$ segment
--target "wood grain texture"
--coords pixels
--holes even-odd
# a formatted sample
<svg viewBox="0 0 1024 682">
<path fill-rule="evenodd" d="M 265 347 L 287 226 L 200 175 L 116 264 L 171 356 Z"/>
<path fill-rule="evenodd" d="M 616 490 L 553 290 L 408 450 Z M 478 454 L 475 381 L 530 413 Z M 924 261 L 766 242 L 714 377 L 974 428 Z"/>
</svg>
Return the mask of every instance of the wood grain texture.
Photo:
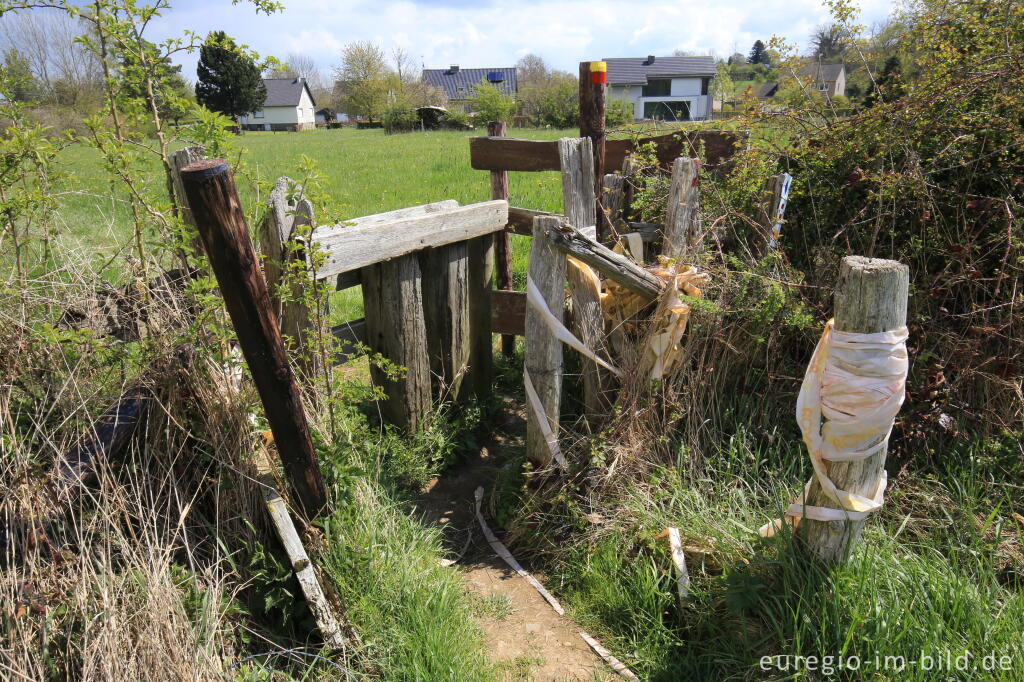
<svg viewBox="0 0 1024 682">
<path fill-rule="evenodd" d="M 470 153 L 471 167 L 477 170 L 498 171 L 548 171 L 560 169 L 556 142 L 507 138 L 473 137 L 470 141 Z M 675 133 L 639 139 L 639 143 L 653 142 L 660 166 L 668 168 L 675 159 L 682 155 L 697 156 L 703 148 L 705 156 L 704 161 L 711 166 L 716 166 L 728 161 L 745 142 L 749 135 L 743 132 L 708 131 L 696 131 L 688 133 Z M 620 168 L 627 155 L 635 151 L 636 145 L 632 139 L 612 139 L 605 142 L 605 168 Z"/>
<path fill-rule="evenodd" d="M 604 174 L 606 137 L 605 128 L 606 106 L 606 87 L 604 83 L 596 84 L 591 82 L 590 61 L 579 63 L 579 121 L 580 137 L 590 139 L 593 162 L 593 181 L 590 185 L 596 189 L 594 198 L 597 208 L 595 222 L 597 241 L 602 242 L 607 231 L 607 220 L 603 210 L 603 197 L 599 192 Z"/>
<path fill-rule="evenodd" d="M 564 216 L 544 211 L 510 206 L 509 209 L 508 226 L 508 230 L 516 234 L 532 237 L 533 231 L 533 219 L 539 216 L 555 216 L 564 221 Z"/>
<path fill-rule="evenodd" d="M 507 291 L 512 290 L 512 276 L 511 247 L 510 236 L 507 230 L 495 233 L 494 240 L 496 289 Z M 507 171 L 492 171 L 490 175 L 491 185 L 491 198 L 495 200 L 509 200 L 509 179 Z M 493 121 L 488 123 L 488 135 L 492 137 L 505 137 L 507 133 L 507 124 L 503 121 Z M 513 357 L 515 349 L 515 340 L 513 335 L 502 334 L 501 339 L 502 354 L 508 358 Z"/>
<path fill-rule="evenodd" d="M 780 173 L 769 177 L 763 190 L 762 200 L 759 206 L 756 221 L 758 233 L 758 239 L 756 244 L 752 245 L 752 252 L 756 254 L 766 254 L 770 249 L 770 244 L 772 237 L 772 229 L 775 222 L 784 184 L 784 174 Z"/>
<path fill-rule="evenodd" d="M 506 201 L 497 200 L 396 219 L 392 221 L 355 222 L 351 225 L 319 230 L 313 236 L 320 249 L 326 253 L 326 259 L 316 275 L 319 280 L 411 253 L 418 250 L 440 246 L 503 230 L 508 221 L 508 205 Z"/>
<path fill-rule="evenodd" d="M 197 161 L 185 167 L 181 174 L 184 189 L 245 358 L 258 391 L 298 506 L 310 519 L 315 517 L 327 506 L 327 496 L 314 450 L 300 393 L 286 354 L 284 345 L 271 304 L 269 292 L 252 244 L 230 170 L 223 160 Z"/>
<path fill-rule="evenodd" d="M 494 259 L 493 236 L 489 234 L 470 240 L 468 244 L 469 314 L 471 347 L 470 351 L 469 388 L 478 399 L 485 399 L 493 394 L 493 338 L 491 332 L 491 294 L 493 285 Z"/>
<path fill-rule="evenodd" d="M 491 330 L 495 333 L 523 336 L 525 332 L 526 292 L 492 290 L 491 295 L 492 306 L 491 304 L 492 319 Z"/>
<path fill-rule="evenodd" d="M 559 430 L 561 392 L 563 373 L 563 352 L 561 343 L 548 327 L 539 313 L 528 305 L 525 323 L 525 365 L 553 431 L 557 434 Z M 536 285 L 552 314 L 558 319 L 564 319 L 566 260 L 564 253 L 555 248 L 546 235 L 558 229 L 558 219 L 550 217 L 538 217 L 535 222 L 535 228 L 529 256 L 529 277 Z M 527 458 L 539 466 L 547 465 L 552 457 L 533 410 L 527 408 Z"/>
<path fill-rule="evenodd" d="M 670 190 L 666 208 L 666 215 L 661 254 L 670 258 L 685 258 L 698 252 L 701 228 L 699 212 L 699 186 L 698 182 L 699 160 L 682 156 L 673 162 Z"/>
<path fill-rule="evenodd" d="M 842 331 L 861 333 L 874 333 L 895 330 L 906 325 L 909 284 L 909 267 L 896 261 L 848 256 L 841 263 L 834 301 L 835 329 Z M 865 521 L 824 522 L 805 518 L 799 527 L 813 556 L 828 564 L 834 564 L 847 560 L 861 535 Z M 829 477 L 839 489 L 872 498 L 885 465 L 887 449 L 858 462 L 826 462 L 825 466 Z M 825 496 L 815 477 L 808 493 L 808 505 L 834 507 L 836 503 Z"/>
<path fill-rule="evenodd" d="M 628 231 L 623 220 L 623 214 L 626 179 L 621 173 L 605 174 L 602 179 L 600 207 L 603 211 L 608 224 L 611 229 L 620 234 Z"/>
<path fill-rule="evenodd" d="M 468 242 L 456 243 L 419 252 L 424 306 L 424 318 L 432 379 L 433 397 L 436 402 L 455 400 L 462 397 L 460 390 L 467 372 L 470 358 L 470 347 Z"/>
<path fill-rule="evenodd" d="M 567 224 L 578 230 L 595 224 L 597 213 L 594 191 L 595 180 L 590 137 L 562 138 L 559 143 L 564 210 Z M 601 353 L 605 345 L 603 313 L 600 302 L 600 293 L 589 278 L 583 275 L 578 268 L 569 267 L 567 272 L 572 303 L 572 324 L 574 333 L 593 351 Z M 599 366 L 592 359 L 581 357 L 584 415 L 590 421 L 594 421 L 603 413 L 602 400 L 602 385 L 607 383 Z M 589 62 L 587 62 L 587 86 L 589 87 Z"/>
<path fill-rule="evenodd" d="M 596 269 L 601 276 L 612 280 L 648 300 L 656 300 L 662 289 L 662 282 L 659 278 L 635 264 L 629 259 L 589 239 L 570 229 L 560 229 L 557 223 L 546 223 L 552 225 L 547 236 L 552 245 L 567 255 L 572 256 Z"/>
<path fill-rule="evenodd" d="M 383 369 L 371 364 L 371 376 L 373 383 L 384 390 L 386 398 L 379 403 L 382 416 L 389 422 L 409 431 L 415 431 L 421 427 L 431 408 L 431 387 L 430 364 L 424 317 L 421 271 L 418 258 L 414 253 L 363 268 L 362 273 L 365 323 L 365 343 L 374 351 L 405 371 L 398 377 L 392 379 Z"/>
<path fill-rule="evenodd" d="M 195 222 L 188 204 L 188 200 L 185 194 L 181 179 L 181 172 L 183 168 L 196 161 L 206 158 L 205 146 L 197 145 L 186 147 L 171 153 L 169 157 L 172 184 L 176 203 L 176 212 L 183 222 L 193 229 L 194 236 L 191 242 L 192 247 L 197 253 L 202 251 L 202 244 L 201 239 L 195 229 Z"/>
</svg>

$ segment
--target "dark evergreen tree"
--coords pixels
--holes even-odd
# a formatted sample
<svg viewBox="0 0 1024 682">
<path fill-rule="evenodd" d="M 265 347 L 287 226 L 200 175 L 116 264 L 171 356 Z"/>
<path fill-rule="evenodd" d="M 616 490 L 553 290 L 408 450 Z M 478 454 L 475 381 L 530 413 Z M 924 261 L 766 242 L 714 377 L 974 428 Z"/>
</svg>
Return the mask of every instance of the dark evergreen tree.
<svg viewBox="0 0 1024 682">
<path fill-rule="evenodd" d="M 762 40 L 757 40 L 753 45 L 746 61 L 751 64 L 763 64 L 768 65 L 770 62 L 765 45 Z"/>
<path fill-rule="evenodd" d="M 237 49 L 233 40 L 222 31 L 211 33 L 200 50 L 200 58 L 197 69 L 196 98 L 199 104 L 237 120 L 242 115 L 262 108 L 266 95 L 266 88 L 261 76 L 260 70 L 252 59 Z"/>
<path fill-rule="evenodd" d="M 864 101 L 865 106 L 870 107 L 882 100 L 891 101 L 903 96 L 904 88 L 900 74 L 900 59 L 894 55 L 886 60 L 881 73 L 868 88 Z"/>
</svg>

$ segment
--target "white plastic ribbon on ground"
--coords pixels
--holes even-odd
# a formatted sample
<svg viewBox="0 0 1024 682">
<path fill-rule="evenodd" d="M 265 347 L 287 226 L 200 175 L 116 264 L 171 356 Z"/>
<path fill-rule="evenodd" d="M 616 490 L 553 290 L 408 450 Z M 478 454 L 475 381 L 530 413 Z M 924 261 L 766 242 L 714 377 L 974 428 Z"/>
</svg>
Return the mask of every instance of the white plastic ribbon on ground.
<svg viewBox="0 0 1024 682">
<path fill-rule="evenodd" d="M 906 346 L 908 332 L 905 327 L 894 331 L 864 334 L 834 330 L 834 321 L 830 319 L 814 352 L 803 381 L 797 403 L 797 417 L 817 480 L 827 498 L 835 503 L 836 508 L 806 505 L 811 482 L 806 485 L 802 493 L 786 510 L 785 515 L 795 527 L 802 518 L 824 521 L 861 521 L 882 506 L 887 481 L 884 469 L 871 498 L 840 490 L 828 476 L 824 461 L 844 462 L 859 461 L 873 455 L 886 446 L 897 414 L 903 402 L 909 362 Z M 771 537 L 782 527 L 783 519 L 768 523 L 759 530 L 762 536 Z"/>
</svg>

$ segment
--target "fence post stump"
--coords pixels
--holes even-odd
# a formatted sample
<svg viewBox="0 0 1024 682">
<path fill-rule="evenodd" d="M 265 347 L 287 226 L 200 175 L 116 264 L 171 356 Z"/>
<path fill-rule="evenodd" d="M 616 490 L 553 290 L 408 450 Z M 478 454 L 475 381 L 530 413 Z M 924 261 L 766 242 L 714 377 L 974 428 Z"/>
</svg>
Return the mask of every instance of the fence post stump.
<svg viewBox="0 0 1024 682">
<path fill-rule="evenodd" d="M 563 352 L 561 342 L 548 327 L 539 313 L 528 305 L 525 322 L 525 347 L 524 364 L 541 403 L 540 408 L 547 416 L 552 430 L 557 434 L 559 429 L 561 391 L 563 372 Z M 565 287 L 567 258 L 564 254 L 553 246 L 548 237 L 549 230 L 558 228 L 560 218 L 548 216 L 534 217 L 532 242 L 529 258 L 529 277 L 537 287 L 552 314 L 560 321 L 564 315 Z M 552 456 L 533 410 L 527 407 L 527 455 L 529 460 L 540 467 L 548 464 Z"/>
<path fill-rule="evenodd" d="M 420 251 L 424 320 L 433 386 L 433 395 L 437 402 L 464 398 L 462 388 L 470 359 L 469 288 L 469 249 L 466 241 Z"/>
<path fill-rule="evenodd" d="M 181 171 L 182 185 L 243 352 L 259 394 L 291 487 L 300 508 L 309 519 L 316 517 L 327 506 L 327 495 L 312 443 L 300 392 L 286 355 L 284 345 L 270 302 L 269 291 L 247 228 L 230 169 L 223 159 L 196 161 Z"/>
<path fill-rule="evenodd" d="M 761 231 L 755 253 L 764 254 L 778 247 L 777 243 L 773 248 L 772 243 L 778 241 L 774 231 L 774 227 L 777 221 L 783 218 L 786 206 L 783 202 L 783 191 L 786 181 L 787 173 L 779 173 L 769 178 L 765 184 L 763 200 L 757 218 L 757 224 Z"/>
<path fill-rule="evenodd" d="M 909 267 L 896 261 L 849 256 L 842 260 L 834 300 L 834 317 L 836 330 L 858 333 L 875 333 L 894 330 L 905 326 L 909 286 Z M 845 561 L 860 538 L 865 521 L 822 521 L 803 519 L 799 525 L 810 551 L 823 562 L 833 564 Z M 867 497 L 873 496 L 885 465 L 887 447 L 863 460 L 850 462 L 824 462 L 828 475 L 840 490 Z M 817 480 L 813 477 L 806 501 L 808 505 L 830 507 L 836 504 L 825 496 Z"/>
<path fill-rule="evenodd" d="M 622 230 L 624 223 L 623 218 L 626 178 L 620 174 L 615 173 L 604 175 L 601 188 L 602 202 L 605 219 L 605 224 L 609 227 L 608 236 L 613 238 L 628 230 Z"/>
<path fill-rule="evenodd" d="M 183 148 L 170 154 L 169 161 L 174 203 L 174 214 L 182 220 L 184 224 L 190 226 L 194 232 L 191 243 L 191 248 L 197 253 L 202 252 L 202 241 L 196 229 L 195 223 L 191 213 L 182 183 L 181 174 L 182 169 L 188 165 L 205 157 L 205 147 L 198 145 Z M 183 253 L 178 256 L 182 258 L 183 265 L 187 265 L 187 256 Z"/>
<path fill-rule="evenodd" d="M 431 375 L 423 308 L 422 279 L 418 256 L 414 253 L 365 267 L 362 271 L 366 341 L 367 345 L 395 365 L 404 369 L 396 379 L 383 369 L 371 364 L 371 374 L 374 384 L 384 388 L 387 397 L 379 404 L 384 418 L 404 429 L 414 431 L 421 426 L 431 407 Z"/>
<path fill-rule="evenodd" d="M 596 231 L 596 241 L 603 242 L 607 233 L 607 220 L 602 208 L 603 198 L 600 193 L 601 181 L 604 176 L 605 143 L 606 93 L 607 67 L 605 62 L 581 62 L 579 66 L 579 117 L 580 137 L 589 138 L 591 142 L 593 161 L 592 173 L 593 179 L 589 186 L 594 190 L 593 197 L 596 213 L 595 223 Z"/>
<path fill-rule="evenodd" d="M 511 247 L 510 236 L 507 230 L 497 233 L 494 237 L 494 247 L 496 266 L 496 289 L 509 291 L 513 289 L 511 257 Z M 491 199 L 509 200 L 509 177 L 507 171 L 492 171 L 490 175 L 491 185 Z M 502 334 L 501 339 L 502 354 L 508 358 L 513 357 L 515 349 L 515 336 L 510 334 Z M 488 125 L 488 135 L 492 137 L 505 137 L 507 133 L 507 123 L 503 121 L 490 121 Z"/>
<path fill-rule="evenodd" d="M 694 158 L 680 157 L 673 162 L 671 186 L 668 200 L 662 246 L 662 255 L 672 258 L 682 258 L 695 254 L 699 249 L 700 226 L 698 176 L 699 160 Z"/>
<path fill-rule="evenodd" d="M 594 180 L 592 169 L 593 158 L 590 152 L 591 142 L 587 137 L 560 139 L 558 143 L 561 166 L 564 212 L 567 222 L 578 230 L 594 225 L 597 218 L 597 206 L 592 199 Z M 604 346 L 604 322 L 599 287 L 595 290 L 593 282 L 580 267 L 568 268 L 568 277 L 572 306 L 572 320 L 575 333 L 587 346 L 599 353 Z M 592 359 L 581 357 L 582 370 L 584 414 L 588 419 L 595 418 L 604 413 L 603 391 L 602 384 L 607 384 L 606 374 Z"/>
</svg>

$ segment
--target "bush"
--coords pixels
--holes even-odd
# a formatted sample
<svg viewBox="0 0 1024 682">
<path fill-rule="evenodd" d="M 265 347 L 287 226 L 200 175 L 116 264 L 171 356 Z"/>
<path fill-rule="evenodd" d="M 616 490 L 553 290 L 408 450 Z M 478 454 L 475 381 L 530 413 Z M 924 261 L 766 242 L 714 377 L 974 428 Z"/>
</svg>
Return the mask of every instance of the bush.
<svg viewBox="0 0 1024 682">
<path fill-rule="evenodd" d="M 634 122 L 634 104 L 627 100 L 612 97 L 608 100 L 606 106 L 606 126 L 618 126 Z"/>
<path fill-rule="evenodd" d="M 472 128 L 470 116 L 464 112 L 460 111 L 448 111 L 443 119 L 442 123 L 444 127 L 455 130 L 467 130 Z"/>
<path fill-rule="evenodd" d="M 515 113 L 517 106 L 514 98 L 506 94 L 495 85 L 482 80 L 476 87 L 475 97 L 471 100 L 475 113 L 475 121 L 479 126 L 491 121 L 509 121 Z"/>
<path fill-rule="evenodd" d="M 408 132 L 417 129 L 419 121 L 416 110 L 401 106 L 388 108 L 384 113 L 382 119 L 383 126 L 388 134 L 399 132 Z"/>
</svg>

